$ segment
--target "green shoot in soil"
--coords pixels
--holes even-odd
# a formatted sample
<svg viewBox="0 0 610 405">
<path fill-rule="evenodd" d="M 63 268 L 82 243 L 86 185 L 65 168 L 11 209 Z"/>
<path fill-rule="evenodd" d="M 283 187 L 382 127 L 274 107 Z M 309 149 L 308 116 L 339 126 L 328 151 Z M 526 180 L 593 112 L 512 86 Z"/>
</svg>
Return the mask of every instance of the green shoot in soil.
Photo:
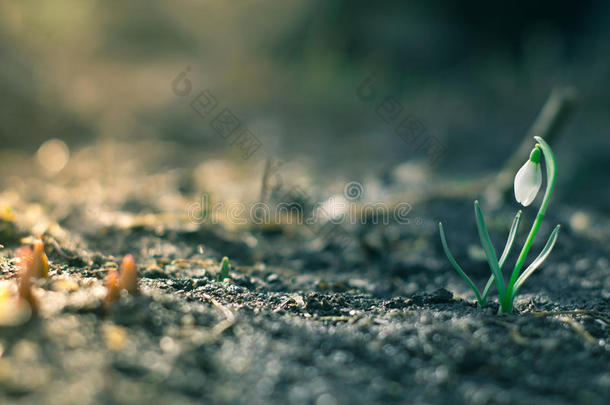
<svg viewBox="0 0 610 405">
<path fill-rule="evenodd" d="M 544 261 L 549 255 L 557 239 L 560 225 L 556 226 L 543 249 L 536 259 L 521 273 L 522 268 L 545 214 L 555 182 L 556 172 L 556 162 L 550 146 L 540 137 L 534 137 L 538 143 L 532 151 L 528 160 L 519 171 L 515 178 L 515 197 L 524 207 L 532 203 L 541 185 L 542 177 L 540 166 L 541 155 L 545 159 L 547 178 L 546 192 L 538 213 L 511 274 L 509 281 L 505 284 L 502 269 L 514 243 L 522 212 L 518 211 L 513 221 L 504 250 L 499 260 L 491 241 L 479 203 L 475 200 L 474 205 L 475 217 L 480 240 L 492 273 L 483 291 L 481 293 L 474 283 L 455 260 L 448 247 L 442 223 L 438 225 L 443 249 L 449 261 L 457 272 L 463 278 L 473 291 L 480 307 L 486 306 L 488 294 L 495 280 L 500 307 L 499 313 L 512 313 L 513 309 L 514 298 L 525 281 Z"/>
<path fill-rule="evenodd" d="M 228 257 L 223 257 L 221 264 L 221 268 L 217 276 L 217 281 L 223 281 L 227 276 L 228 278 L 230 265 Z"/>
</svg>

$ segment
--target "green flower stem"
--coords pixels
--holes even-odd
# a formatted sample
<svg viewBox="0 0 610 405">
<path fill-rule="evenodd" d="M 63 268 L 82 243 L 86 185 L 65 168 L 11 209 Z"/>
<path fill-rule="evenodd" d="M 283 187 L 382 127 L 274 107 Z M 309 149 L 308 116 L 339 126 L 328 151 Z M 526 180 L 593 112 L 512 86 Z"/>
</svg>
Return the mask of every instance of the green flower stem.
<svg viewBox="0 0 610 405">
<path fill-rule="evenodd" d="M 545 160 L 547 175 L 547 184 L 544 198 L 530 232 L 518 258 L 514 268 L 504 296 L 501 303 L 500 312 L 505 313 L 512 313 L 513 309 L 513 289 L 537 233 L 546 211 L 555 182 L 556 172 L 556 164 L 554 156 L 548 144 L 541 137 L 535 137 L 536 141 L 540 144 Z"/>
</svg>

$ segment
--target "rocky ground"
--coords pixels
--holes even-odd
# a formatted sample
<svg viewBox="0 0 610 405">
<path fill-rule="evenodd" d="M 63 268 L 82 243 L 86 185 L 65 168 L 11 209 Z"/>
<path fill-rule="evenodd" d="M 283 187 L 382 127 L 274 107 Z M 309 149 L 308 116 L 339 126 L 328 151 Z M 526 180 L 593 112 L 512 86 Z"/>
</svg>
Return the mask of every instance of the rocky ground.
<svg viewBox="0 0 610 405">
<path fill-rule="evenodd" d="M 553 202 L 540 233 L 547 236 L 555 223 L 564 224 L 555 250 L 542 268 L 528 280 L 516 302 L 516 314 L 498 317 L 493 299 L 488 308 L 477 309 L 472 293 L 447 263 L 440 245 L 436 223 L 442 219 L 454 255 L 480 286 L 490 274 L 480 254 L 470 199 L 431 198 L 413 206 L 408 223 L 346 225 L 347 243 L 303 226 L 277 224 L 264 226 L 198 223 L 187 212 L 204 186 L 222 196 L 222 190 L 240 187 L 229 169 L 217 163 L 176 170 L 173 159 L 189 159 L 164 145 L 144 149 L 138 146 L 103 149 L 101 145 L 80 151 L 58 177 L 38 176 L 34 162 L 20 156 L 3 160 L 2 200 L 6 207 L 0 225 L 2 288 L 14 286 L 17 269 L 16 250 L 26 237 L 43 235 L 50 264 L 50 277 L 37 283 L 35 290 L 41 304 L 40 315 L 20 324 L 0 326 L 0 402 L 10 404 L 94 404 L 287 403 L 324 405 L 358 403 L 568 404 L 605 404 L 610 393 L 610 317 L 609 226 L 604 216 Z M 140 295 L 122 297 L 108 310 L 103 309 L 104 277 L 128 253 L 134 254 L 140 270 Z M 498 247 L 506 234 L 517 203 L 488 210 L 490 231 Z M 219 259 L 228 255 L 232 264 L 228 278 L 218 282 Z M 387 197 L 401 194 L 394 180 L 381 182 Z M 256 176 L 242 189 L 257 194 L 261 176 Z M 311 196 L 329 195 L 324 187 L 309 186 Z M 530 224 L 535 212 L 525 212 L 524 223 Z M 539 237 L 533 251 L 541 250 L 543 236 Z M 112 155 L 111 163 L 93 157 Z M 524 225 L 518 240 L 523 241 L 527 229 Z"/>
</svg>

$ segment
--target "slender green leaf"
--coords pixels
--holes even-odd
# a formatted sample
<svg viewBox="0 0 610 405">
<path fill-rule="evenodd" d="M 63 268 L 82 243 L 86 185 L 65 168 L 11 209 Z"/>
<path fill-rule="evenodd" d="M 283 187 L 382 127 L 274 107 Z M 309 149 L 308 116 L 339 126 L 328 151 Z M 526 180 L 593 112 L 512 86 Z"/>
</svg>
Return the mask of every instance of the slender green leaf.
<svg viewBox="0 0 610 405">
<path fill-rule="evenodd" d="M 478 201 L 474 201 L 475 216 L 480 240 L 488 261 L 488 263 L 495 279 L 500 298 L 504 296 L 505 292 L 504 282 L 496 254 L 489 236 L 482 212 Z"/>
<path fill-rule="evenodd" d="M 439 231 L 443 248 L 444 251 L 449 261 L 453 266 L 458 273 L 467 283 L 470 286 L 474 293 L 480 306 L 484 306 L 484 301 L 482 301 L 480 294 L 477 288 L 470 278 L 462 269 L 456 261 L 450 251 L 447 244 L 445 234 L 443 228 L 442 223 L 439 222 Z"/>
<path fill-rule="evenodd" d="M 487 282 L 483 291 L 482 297 L 483 301 L 487 302 L 487 297 L 493 284 L 495 278 L 493 274 L 489 277 L 489 278 Z"/>
<path fill-rule="evenodd" d="M 509 255 L 515 240 L 517 230 L 519 225 L 522 212 L 523 211 L 519 210 L 516 215 L 512 223 L 509 233 L 506 245 L 499 261 L 499 267 L 501 271 L 504 264 Z M 493 273 L 489 278 L 483 291 L 482 298 L 485 302 L 489 292 L 493 284 L 494 278 Z"/>
<path fill-rule="evenodd" d="M 514 288 L 513 297 L 515 296 L 520 288 L 523 284 L 540 265 L 544 262 L 551 252 L 556 242 L 560 228 L 560 225 L 557 225 L 551 234 L 546 244 L 543 249 L 539 255 L 526 269 L 519 277 L 516 282 Z"/>
<path fill-rule="evenodd" d="M 519 225 L 522 212 L 523 211 L 519 210 L 516 215 L 512 223 L 509 233 L 506 245 L 499 261 L 499 267 L 502 268 L 513 246 L 517 231 Z"/>
</svg>

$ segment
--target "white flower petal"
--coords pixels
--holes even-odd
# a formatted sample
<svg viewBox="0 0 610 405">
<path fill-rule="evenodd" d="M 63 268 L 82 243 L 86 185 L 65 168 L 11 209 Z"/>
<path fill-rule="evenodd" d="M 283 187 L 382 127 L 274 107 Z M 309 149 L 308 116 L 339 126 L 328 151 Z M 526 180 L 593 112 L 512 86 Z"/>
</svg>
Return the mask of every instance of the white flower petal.
<svg viewBox="0 0 610 405">
<path fill-rule="evenodd" d="M 542 176 L 540 164 L 528 160 L 519 170 L 515 176 L 514 185 L 514 191 L 516 200 L 524 206 L 530 205 L 534 200 L 542 184 Z"/>
<path fill-rule="evenodd" d="M 516 200 L 521 204 L 527 197 L 528 191 L 527 193 L 528 186 L 530 174 L 532 163 L 528 160 L 519 170 L 516 175 L 514 181 L 514 191 Z"/>
</svg>

